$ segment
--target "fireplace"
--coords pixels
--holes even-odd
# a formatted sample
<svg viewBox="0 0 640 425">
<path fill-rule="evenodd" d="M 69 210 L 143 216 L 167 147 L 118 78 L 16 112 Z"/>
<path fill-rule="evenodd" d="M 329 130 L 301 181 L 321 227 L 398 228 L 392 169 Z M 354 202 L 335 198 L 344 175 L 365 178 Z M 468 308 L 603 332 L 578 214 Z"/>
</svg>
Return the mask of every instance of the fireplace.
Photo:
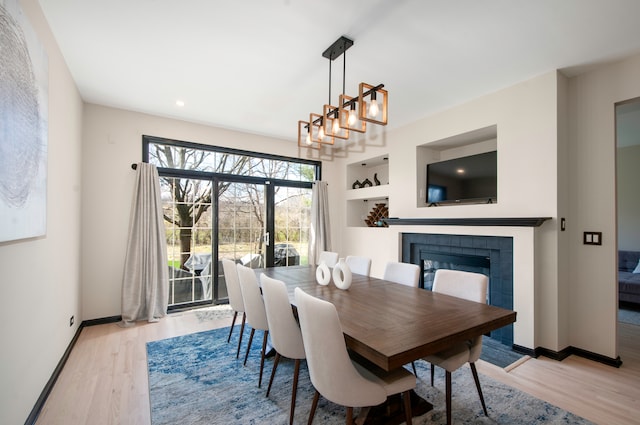
<svg viewBox="0 0 640 425">
<path fill-rule="evenodd" d="M 410 233 L 402 233 L 402 261 L 413 263 L 421 267 L 420 287 L 430 290 L 435 272 L 438 268 L 443 268 L 483 273 L 489 277 L 489 287 L 487 297 L 487 302 L 492 305 L 513 310 L 513 237 L 508 237 Z M 513 324 L 491 332 L 491 337 L 510 347 L 513 347 Z"/>
</svg>

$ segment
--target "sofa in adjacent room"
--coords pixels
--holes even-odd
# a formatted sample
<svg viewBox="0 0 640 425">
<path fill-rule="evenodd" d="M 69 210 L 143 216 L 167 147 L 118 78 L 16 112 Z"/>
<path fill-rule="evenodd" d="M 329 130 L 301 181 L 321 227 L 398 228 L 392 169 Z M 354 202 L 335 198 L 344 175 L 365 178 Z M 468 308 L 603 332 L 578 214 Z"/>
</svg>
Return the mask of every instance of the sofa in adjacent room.
<svg viewBox="0 0 640 425">
<path fill-rule="evenodd" d="M 619 301 L 621 302 L 634 303 L 640 305 L 640 275 L 639 271 L 640 251 L 631 251 L 619 250 L 619 268 L 618 272 L 619 288 Z M 636 274 L 632 272 L 637 271 Z"/>
</svg>

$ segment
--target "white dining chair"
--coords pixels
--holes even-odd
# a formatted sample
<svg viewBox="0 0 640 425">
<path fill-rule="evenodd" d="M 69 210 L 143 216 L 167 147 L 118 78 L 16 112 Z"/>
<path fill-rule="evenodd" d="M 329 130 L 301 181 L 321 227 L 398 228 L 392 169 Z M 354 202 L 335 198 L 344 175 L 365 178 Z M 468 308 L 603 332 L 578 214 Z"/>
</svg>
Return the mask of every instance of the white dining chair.
<svg viewBox="0 0 640 425">
<path fill-rule="evenodd" d="M 242 312 L 242 319 L 236 357 L 238 359 L 246 320 L 245 308 L 237 272 L 236 264 L 234 261 L 227 259 L 221 259 L 229 300 L 229 304 L 234 312 L 231 326 L 227 342 L 229 342 L 231 337 L 238 314 Z"/>
<path fill-rule="evenodd" d="M 414 264 L 399 262 L 388 262 L 385 267 L 383 278 L 385 280 L 396 283 L 417 288 L 419 285 L 419 281 L 420 267 Z M 414 361 L 411 364 L 414 374 L 418 375 L 417 373 Z"/>
<path fill-rule="evenodd" d="M 322 261 L 326 263 L 328 267 L 333 268 L 337 263 L 339 259 L 339 254 L 336 252 L 325 251 L 321 251 L 318 258 L 318 263 L 319 265 Z"/>
<path fill-rule="evenodd" d="M 475 364 L 479 358 L 482 350 L 482 335 L 471 340 L 460 343 L 423 359 L 431 363 L 431 383 L 433 387 L 434 377 L 434 364 L 446 370 L 445 378 L 446 394 L 446 416 L 448 425 L 452 424 L 451 403 L 451 373 L 468 362 L 470 366 L 485 416 L 488 415 Z M 461 298 L 480 303 L 486 303 L 488 280 L 487 276 L 477 273 L 444 269 L 438 269 L 435 274 L 432 291 Z"/>
<path fill-rule="evenodd" d="M 346 424 L 353 424 L 353 407 L 371 407 L 385 402 L 388 396 L 401 393 L 404 400 L 405 420 L 408 425 L 412 423 L 411 413 L 410 392 L 416 387 L 416 377 L 402 367 L 390 372 L 374 372 L 351 360 L 347 351 L 343 332 L 335 305 L 307 294 L 301 288 L 295 288 L 295 297 L 304 344 L 311 382 L 316 390 L 310 411 L 308 425 L 312 424 L 320 395 L 332 402 L 347 407 Z"/>
<path fill-rule="evenodd" d="M 417 287 L 419 286 L 419 281 L 420 267 L 415 264 L 399 262 L 388 262 L 385 267 L 383 278 L 385 280 L 401 284 L 408 286 Z"/>
<path fill-rule="evenodd" d="M 256 275 L 254 270 L 240 264 L 237 264 L 237 271 L 239 280 L 247 318 L 247 323 L 252 327 L 243 365 L 246 365 L 248 356 L 256 328 L 263 331 L 263 340 L 261 354 L 260 371 L 258 387 L 261 387 L 265 356 L 266 347 L 269 330 L 267 318 L 264 303 Z"/>
<path fill-rule="evenodd" d="M 284 282 L 266 276 L 262 274 L 260 278 L 265 307 L 269 328 L 269 334 L 275 353 L 274 363 L 266 395 L 268 398 L 279 362 L 282 357 L 294 360 L 294 368 L 289 423 L 293 425 L 299 372 L 301 360 L 305 358 L 305 354 L 301 331 L 295 318 Z"/>
<path fill-rule="evenodd" d="M 368 276 L 370 275 L 371 262 L 371 258 L 367 257 L 359 256 L 346 256 L 345 261 L 349 267 L 352 273 Z"/>
</svg>

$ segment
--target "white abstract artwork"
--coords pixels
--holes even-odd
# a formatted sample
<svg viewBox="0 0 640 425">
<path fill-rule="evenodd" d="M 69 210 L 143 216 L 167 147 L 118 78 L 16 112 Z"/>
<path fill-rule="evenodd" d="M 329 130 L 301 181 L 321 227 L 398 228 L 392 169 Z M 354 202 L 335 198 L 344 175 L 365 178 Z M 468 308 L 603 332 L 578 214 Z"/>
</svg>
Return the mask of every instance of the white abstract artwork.
<svg viewBox="0 0 640 425">
<path fill-rule="evenodd" d="M 43 236 L 46 232 L 47 194 L 47 148 L 48 126 L 48 59 L 45 50 L 21 9 L 18 0 L 0 0 L 0 85 L 0 242 Z"/>
</svg>

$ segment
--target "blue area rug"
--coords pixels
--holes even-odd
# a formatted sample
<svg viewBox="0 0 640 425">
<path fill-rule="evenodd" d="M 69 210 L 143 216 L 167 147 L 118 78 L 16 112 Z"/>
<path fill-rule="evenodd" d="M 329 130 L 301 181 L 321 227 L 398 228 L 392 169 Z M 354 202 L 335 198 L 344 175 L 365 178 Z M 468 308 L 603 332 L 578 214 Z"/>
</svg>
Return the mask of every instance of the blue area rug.
<svg viewBox="0 0 640 425">
<path fill-rule="evenodd" d="M 282 359 L 269 398 L 264 397 L 274 359 L 266 360 L 262 390 L 257 387 L 260 360 L 259 351 L 262 335 L 258 331 L 246 367 L 235 356 L 239 326 L 230 343 L 226 343 L 229 327 L 147 343 L 147 352 L 149 371 L 149 385 L 152 425 L 172 424 L 189 425 L 212 424 L 288 424 L 293 362 Z M 453 422 L 459 424 L 591 424 L 588 421 L 494 380 L 484 375 L 480 377 L 490 417 L 483 415 L 470 370 L 466 366 L 453 373 Z M 435 387 L 429 385 L 429 364 L 417 360 L 418 381 L 416 393 L 434 404 L 434 410 L 414 419 L 413 424 L 445 424 L 444 371 L 437 367 Z M 304 362 L 301 368 L 295 417 L 295 423 L 306 424 L 314 390 L 309 380 L 307 367 Z M 314 424 L 322 425 L 345 424 L 345 409 L 321 398 L 316 413 Z M 248 331 L 243 339 L 243 351 L 248 340 Z"/>
</svg>

